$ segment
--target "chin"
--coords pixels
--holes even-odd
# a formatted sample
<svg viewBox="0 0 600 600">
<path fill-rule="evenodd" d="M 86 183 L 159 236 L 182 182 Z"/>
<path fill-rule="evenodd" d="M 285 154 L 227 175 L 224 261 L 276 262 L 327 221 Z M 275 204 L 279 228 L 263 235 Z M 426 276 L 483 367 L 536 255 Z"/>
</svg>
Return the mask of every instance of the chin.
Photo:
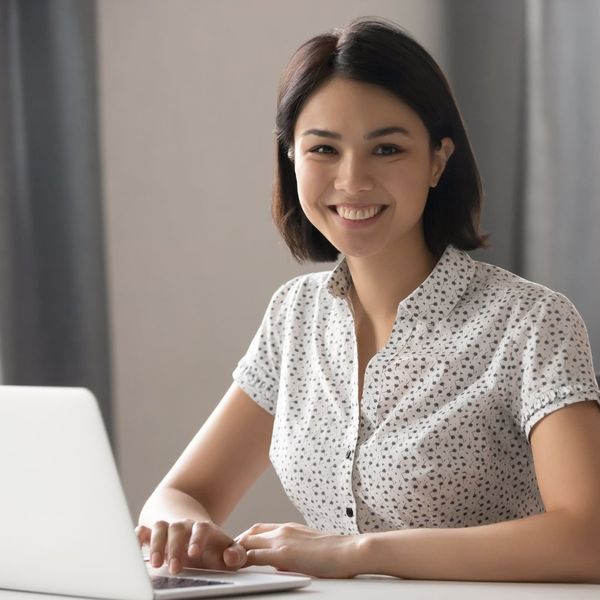
<svg viewBox="0 0 600 600">
<path fill-rule="evenodd" d="M 336 246 L 343 255 L 347 257 L 356 258 L 367 258 L 375 256 L 381 253 L 382 248 L 367 247 Z"/>
</svg>

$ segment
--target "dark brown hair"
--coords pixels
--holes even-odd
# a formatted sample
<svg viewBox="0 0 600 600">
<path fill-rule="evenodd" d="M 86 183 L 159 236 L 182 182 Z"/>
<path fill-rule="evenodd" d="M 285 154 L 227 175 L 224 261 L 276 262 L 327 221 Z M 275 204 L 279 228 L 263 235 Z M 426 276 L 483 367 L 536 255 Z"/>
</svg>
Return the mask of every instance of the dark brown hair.
<svg viewBox="0 0 600 600">
<path fill-rule="evenodd" d="M 445 76 L 430 54 L 396 24 L 380 17 L 364 17 L 351 21 L 345 28 L 337 28 L 308 40 L 294 53 L 282 75 L 278 89 L 275 133 L 276 137 L 277 162 L 273 193 L 272 215 L 278 228 L 293 256 L 299 261 L 334 261 L 340 253 L 306 218 L 300 205 L 293 162 L 288 154 L 294 147 L 293 133 L 297 118 L 309 96 L 334 76 L 378 85 L 392 92 L 418 114 L 428 131 L 431 147 L 439 148 L 442 138 L 449 137 L 454 141 L 455 148 L 436 187 L 430 189 L 423 216 L 425 241 L 433 254 L 439 258 L 449 243 L 466 251 L 486 246 L 487 235 L 481 235 L 478 231 L 482 192 L 480 176 L 460 114 Z"/>
</svg>

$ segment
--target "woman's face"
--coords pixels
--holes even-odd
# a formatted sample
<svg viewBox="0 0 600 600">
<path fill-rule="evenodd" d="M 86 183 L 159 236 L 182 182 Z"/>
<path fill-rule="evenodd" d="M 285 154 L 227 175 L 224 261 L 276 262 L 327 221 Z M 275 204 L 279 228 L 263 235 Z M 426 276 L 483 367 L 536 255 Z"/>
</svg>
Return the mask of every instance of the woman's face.
<svg viewBox="0 0 600 600">
<path fill-rule="evenodd" d="M 382 87 L 335 77 L 318 89 L 306 102 L 297 119 L 294 131 L 294 164 L 301 207 L 309 220 L 337 249 L 347 256 L 361 257 L 372 256 L 384 251 L 404 248 L 406 243 L 423 243 L 422 216 L 430 187 L 436 184 L 453 149 L 452 141 L 445 137 L 439 150 L 431 150 L 427 129 L 417 114 L 402 101 Z M 394 127 L 395 131 L 379 131 Z"/>
</svg>

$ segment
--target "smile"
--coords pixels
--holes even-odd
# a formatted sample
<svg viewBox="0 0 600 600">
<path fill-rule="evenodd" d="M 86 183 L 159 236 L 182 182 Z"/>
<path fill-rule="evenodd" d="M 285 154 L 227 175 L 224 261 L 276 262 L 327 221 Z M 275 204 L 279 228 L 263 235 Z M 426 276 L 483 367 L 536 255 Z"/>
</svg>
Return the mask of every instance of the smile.
<svg viewBox="0 0 600 600">
<path fill-rule="evenodd" d="M 355 207 L 338 205 L 330 207 L 331 212 L 335 215 L 335 220 L 342 225 L 353 229 L 367 227 L 374 223 L 378 220 L 388 207 L 388 205 L 377 205 L 366 207 L 357 208 Z"/>
<path fill-rule="evenodd" d="M 355 221 L 366 220 L 372 218 L 384 209 L 383 205 L 375 206 L 364 209 L 356 209 L 343 206 L 336 206 L 335 208 L 338 215 L 345 219 Z"/>
</svg>

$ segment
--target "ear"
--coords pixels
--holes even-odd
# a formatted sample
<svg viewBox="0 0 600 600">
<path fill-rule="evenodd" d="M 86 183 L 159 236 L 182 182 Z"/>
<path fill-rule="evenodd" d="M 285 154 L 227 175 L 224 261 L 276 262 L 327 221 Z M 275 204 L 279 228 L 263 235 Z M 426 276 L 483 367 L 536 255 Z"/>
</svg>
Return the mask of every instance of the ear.
<svg viewBox="0 0 600 600">
<path fill-rule="evenodd" d="M 454 151 L 455 147 L 451 138 L 446 137 L 441 140 L 439 149 L 434 150 L 433 157 L 433 165 L 430 183 L 430 188 L 435 188 L 437 185 L 445 169 L 447 163 Z"/>
</svg>

